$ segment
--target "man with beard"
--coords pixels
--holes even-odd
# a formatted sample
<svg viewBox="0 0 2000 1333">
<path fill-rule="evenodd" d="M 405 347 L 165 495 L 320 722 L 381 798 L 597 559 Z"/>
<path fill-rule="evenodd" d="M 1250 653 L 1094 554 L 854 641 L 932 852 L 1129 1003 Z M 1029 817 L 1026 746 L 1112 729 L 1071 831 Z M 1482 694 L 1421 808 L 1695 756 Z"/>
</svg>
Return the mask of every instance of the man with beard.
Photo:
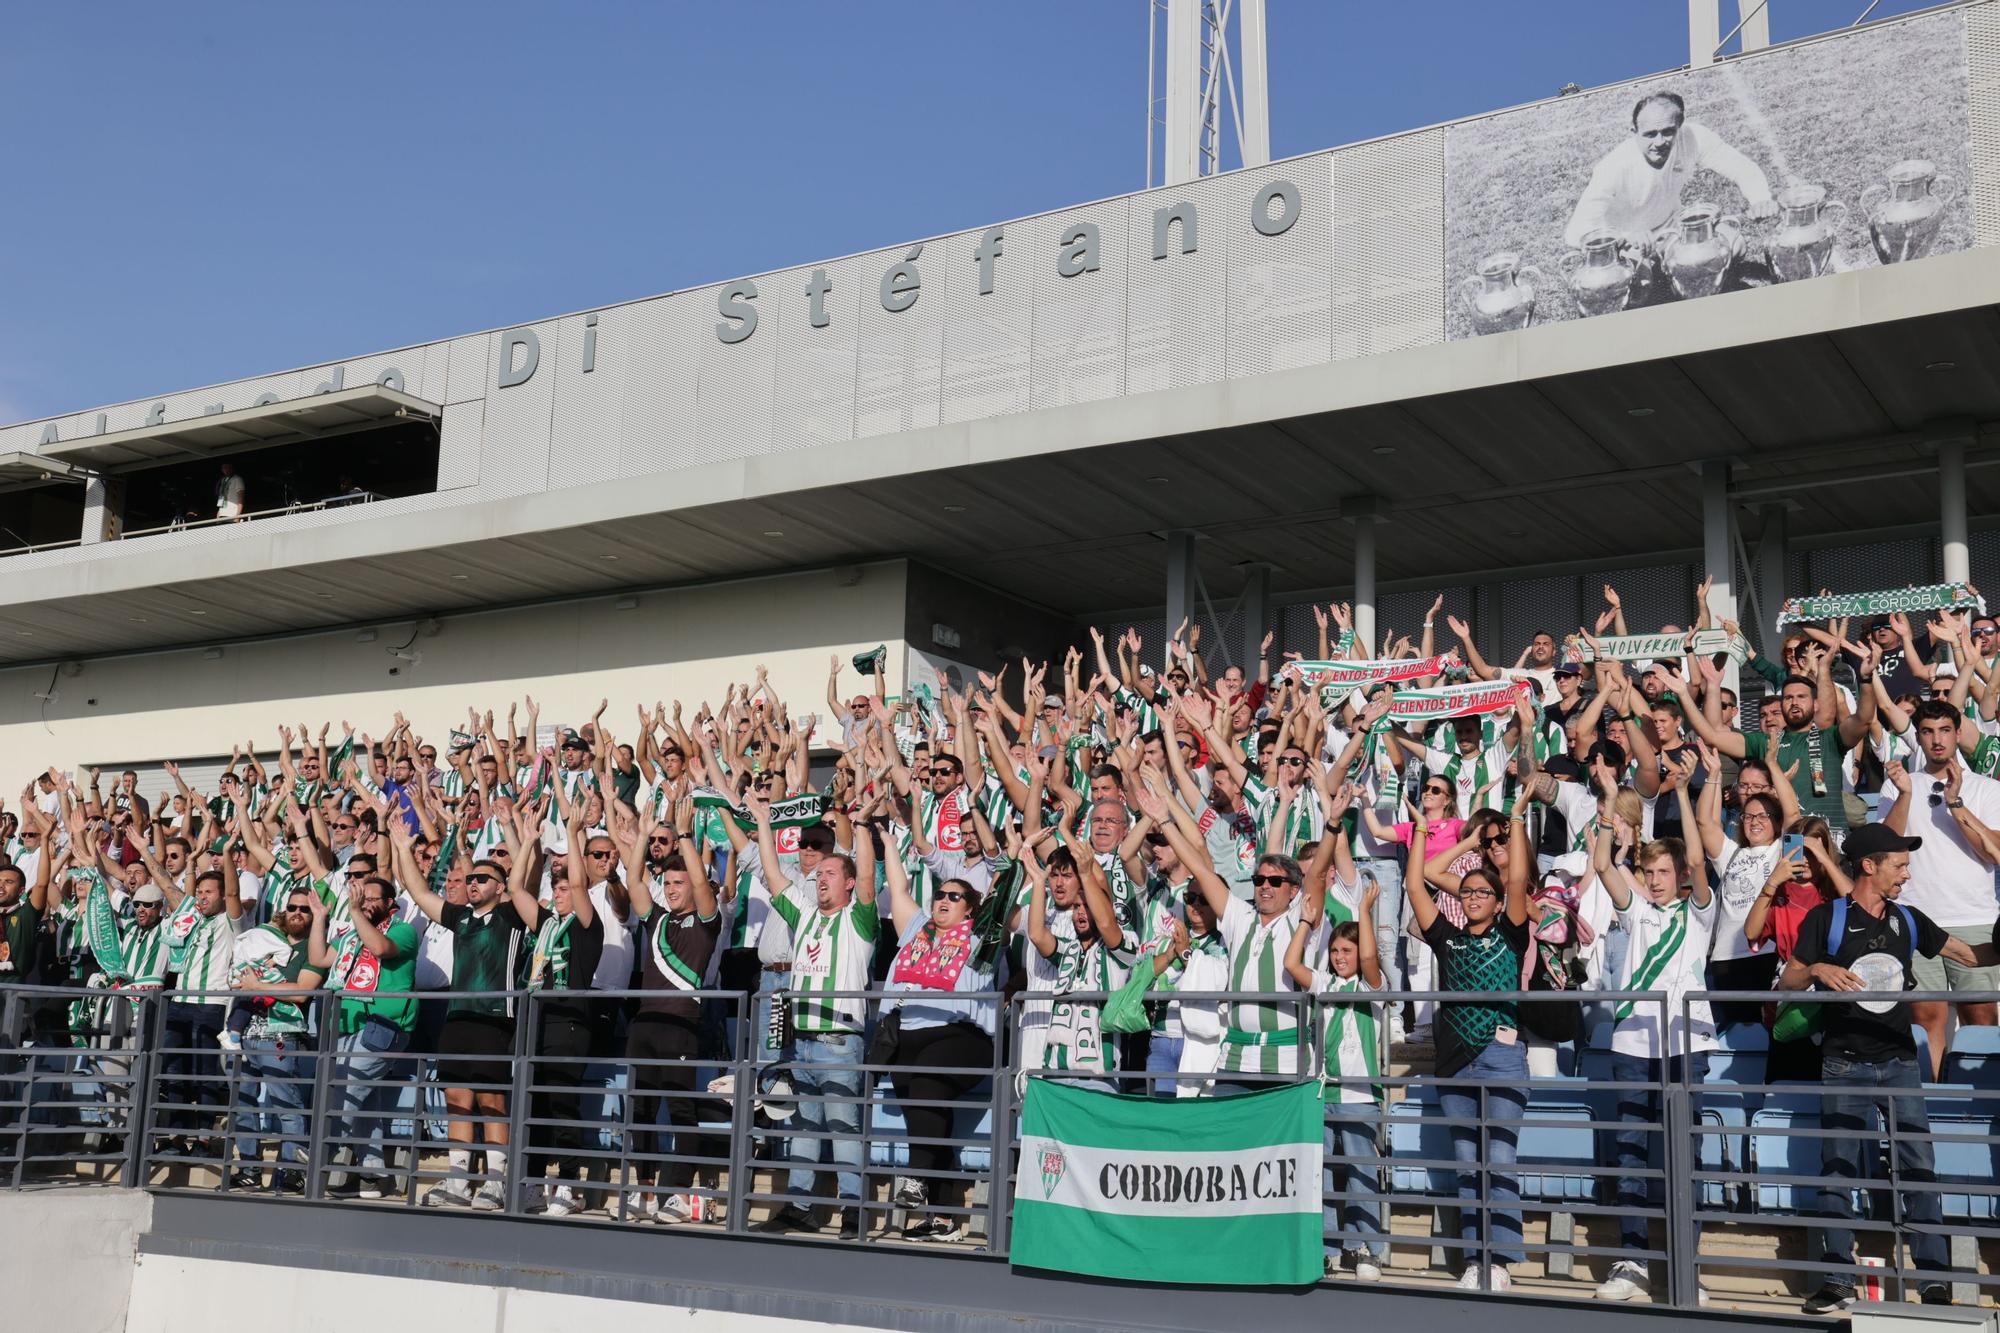
<svg viewBox="0 0 2000 1333">
<path fill-rule="evenodd" d="M 338 1136 L 350 1142 L 359 1198 L 382 1198 L 384 1122 L 398 1098 L 393 1083 L 407 1077 L 412 1066 L 395 1058 L 409 1047 L 417 1015 L 417 1001 L 413 995 L 419 947 L 414 925 L 398 917 L 394 886 L 373 873 L 347 881 L 350 929 L 329 942 L 323 918 L 315 918 L 310 962 L 327 971 L 329 987 L 341 993 L 334 1081 Z"/>
</svg>

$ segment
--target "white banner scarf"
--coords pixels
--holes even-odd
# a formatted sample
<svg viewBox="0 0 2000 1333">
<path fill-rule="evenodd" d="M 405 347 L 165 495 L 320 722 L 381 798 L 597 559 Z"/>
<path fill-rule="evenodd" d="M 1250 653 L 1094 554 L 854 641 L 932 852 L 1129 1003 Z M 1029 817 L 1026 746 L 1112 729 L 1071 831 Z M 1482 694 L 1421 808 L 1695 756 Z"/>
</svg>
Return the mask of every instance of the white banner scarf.
<svg viewBox="0 0 2000 1333">
<path fill-rule="evenodd" d="M 1430 689 L 1400 690 L 1393 694 L 1389 717 L 1394 722 L 1426 722 L 1501 713 L 1513 709 L 1527 690 L 1526 682 L 1504 680 Z"/>
<path fill-rule="evenodd" d="M 1385 682 L 1397 682 L 1442 674 L 1446 667 L 1454 663 L 1456 656 L 1455 650 L 1427 658 L 1403 659 L 1296 661 L 1287 664 L 1281 673 L 1294 676 L 1305 687 L 1319 686 L 1368 689 Z"/>
<path fill-rule="evenodd" d="M 1790 625 L 1853 617 L 1869 617 L 1922 611 L 1974 609 L 1984 614 L 1985 602 L 1962 582 L 1868 592 L 1787 599 L 1775 623 L 1780 633 Z"/>
<path fill-rule="evenodd" d="M 1720 628 L 1685 632 L 1597 637 L 1594 644 L 1573 637 L 1564 643 L 1563 660 L 1574 665 L 1603 660 L 1625 662 L 1687 656 L 1709 656 L 1725 653 L 1739 664 L 1747 659 L 1746 645 Z"/>
</svg>

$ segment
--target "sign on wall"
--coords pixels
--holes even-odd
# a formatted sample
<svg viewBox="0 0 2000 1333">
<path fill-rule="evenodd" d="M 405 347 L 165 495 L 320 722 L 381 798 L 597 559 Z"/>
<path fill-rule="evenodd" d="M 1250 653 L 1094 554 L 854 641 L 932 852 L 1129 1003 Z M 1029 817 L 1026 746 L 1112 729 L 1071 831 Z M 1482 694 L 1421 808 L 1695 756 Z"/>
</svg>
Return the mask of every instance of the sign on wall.
<svg viewBox="0 0 2000 1333">
<path fill-rule="evenodd" d="M 1460 338 L 1668 303 L 1965 249 L 1976 242 L 1970 183 L 1971 139 L 1963 14 L 1947 14 L 1886 26 L 1864 38 L 1814 42 L 1450 126 L 1446 134 L 1445 223 L 1448 337 Z"/>
</svg>

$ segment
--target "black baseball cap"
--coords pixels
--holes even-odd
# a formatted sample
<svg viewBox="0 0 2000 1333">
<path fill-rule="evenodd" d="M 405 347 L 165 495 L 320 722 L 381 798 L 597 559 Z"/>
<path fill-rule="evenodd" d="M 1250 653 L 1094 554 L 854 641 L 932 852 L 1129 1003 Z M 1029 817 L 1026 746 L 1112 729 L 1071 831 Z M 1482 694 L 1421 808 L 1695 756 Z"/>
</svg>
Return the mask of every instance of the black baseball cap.
<svg viewBox="0 0 2000 1333">
<path fill-rule="evenodd" d="M 1922 836 L 1908 836 L 1897 834 L 1884 823 L 1872 822 L 1851 828 L 1842 847 L 1846 856 L 1856 861 L 1866 857 L 1878 857 L 1892 853 L 1913 851 L 1922 845 Z"/>
</svg>

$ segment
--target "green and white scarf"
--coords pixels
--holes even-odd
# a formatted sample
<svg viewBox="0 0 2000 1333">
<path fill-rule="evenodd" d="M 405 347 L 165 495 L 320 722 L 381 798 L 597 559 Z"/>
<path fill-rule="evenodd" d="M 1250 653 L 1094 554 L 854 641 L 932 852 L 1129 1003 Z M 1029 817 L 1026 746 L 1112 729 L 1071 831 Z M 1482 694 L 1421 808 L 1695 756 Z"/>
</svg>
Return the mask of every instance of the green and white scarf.
<svg viewBox="0 0 2000 1333">
<path fill-rule="evenodd" d="M 1883 616 L 1896 613 L 1972 609 L 1984 612 L 1984 601 L 1962 583 L 1919 586 L 1873 592 L 1832 595 L 1787 599 L 1776 621 L 1779 632 L 1792 625 L 1848 618 Z"/>
<path fill-rule="evenodd" d="M 824 813 L 825 803 L 822 795 L 812 792 L 773 803 L 769 809 L 772 829 L 803 828 L 819 823 Z M 754 834 L 757 827 L 756 819 L 746 808 L 734 802 L 724 793 L 711 787 L 694 789 L 691 795 L 696 811 L 713 812 L 718 816 L 728 815 L 741 831 Z"/>
<path fill-rule="evenodd" d="M 569 971 L 571 954 L 567 939 L 569 930 L 576 918 L 574 912 L 558 916 L 553 912 L 544 912 L 537 931 L 532 953 L 527 984 L 528 990 L 557 989 L 570 989 Z"/>
<path fill-rule="evenodd" d="M 68 879 L 87 883 L 85 899 L 82 908 L 84 940 L 100 970 L 116 984 L 131 979 L 121 939 L 118 920 L 105 879 L 98 870 L 88 867 L 73 867 L 68 872 Z"/>
</svg>

